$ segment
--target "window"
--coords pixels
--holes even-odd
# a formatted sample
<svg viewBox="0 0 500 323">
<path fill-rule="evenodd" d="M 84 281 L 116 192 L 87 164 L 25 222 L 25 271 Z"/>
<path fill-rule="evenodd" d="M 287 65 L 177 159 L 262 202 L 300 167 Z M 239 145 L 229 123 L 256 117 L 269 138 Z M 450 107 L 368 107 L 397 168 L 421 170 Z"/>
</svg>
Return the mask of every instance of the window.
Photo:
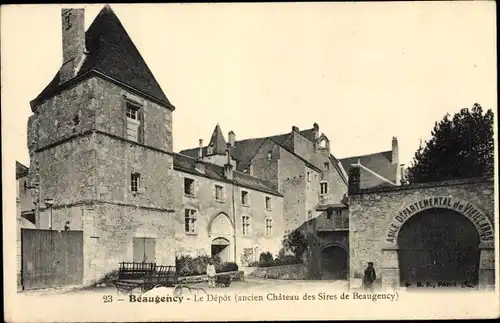
<svg viewBox="0 0 500 323">
<path fill-rule="evenodd" d="M 139 107 L 131 104 L 132 103 L 127 102 L 126 105 L 126 135 L 127 139 L 132 140 L 138 142 L 139 136 L 140 123 L 139 116 Z"/>
<path fill-rule="evenodd" d="M 188 233 L 196 233 L 196 211 L 192 209 L 185 209 L 185 232 Z"/>
<path fill-rule="evenodd" d="M 267 154 L 267 159 L 270 160 L 272 159 L 272 153 L 270 150 Z"/>
<path fill-rule="evenodd" d="M 223 201 L 223 187 L 219 185 L 215 185 L 215 199 L 219 201 Z"/>
<path fill-rule="evenodd" d="M 212 155 L 214 150 L 214 146 L 213 145 L 209 145 L 211 146 L 208 146 L 207 150 L 207 154 L 210 155 Z"/>
<path fill-rule="evenodd" d="M 313 211 L 309 210 L 307 216 L 307 220 L 313 219 L 312 218 L 312 212 Z"/>
<path fill-rule="evenodd" d="M 185 194 L 190 196 L 194 196 L 194 180 L 189 178 L 184 178 L 184 192 Z"/>
<path fill-rule="evenodd" d="M 250 225 L 249 216 L 242 216 L 242 234 L 246 236 L 250 234 Z"/>
<path fill-rule="evenodd" d="M 347 212 L 343 210 L 336 210 L 334 213 L 334 228 L 338 230 L 345 230 L 349 229 L 348 212 Z"/>
<path fill-rule="evenodd" d="M 133 192 L 137 192 L 139 191 L 140 183 L 140 174 L 136 173 L 132 173 L 131 176 L 131 191 Z"/>
<path fill-rule="evenodd" d="M 265 220 L 265 235 L 268 236 L 272 236 L 272 219 L 269 218 Z"/>
<path fill-rule="evenodd" d="M 269 197 L 265 197 L 265 206 L 267 210 L 270 210 L 272 207 L 271 202 L 271 198 Z"/>
<path fill-rule="evenodd" d="M 323 195 L 324 195 L 328 193 L 328 184 L 327 182 L 324 182 L 320 183 L 320 194 Z"/>
<path fill-rule="evenodd" d="M 333 209 L 328 209 L 327 212 L 326 218 L 328 219 L 332 219 L 333 211 Z"/>
<path fill-rule="evenodd" d="M 242 205 L 246 205 L 250 204 L 248 202 L 248 192 L 246 191 L 241 191 L 241 201 Z"/>
<path fill-rule="evenodd" d="M 329 170 L 331 168 L 329 166 L 331 165 L 327 162 L 324 163 L 324 168 L 325 170 Z"/>
<path fill-rule="evenodd" d="M 307 172 L 307 181 L 310 182 L 311 181 L 310 174 L 311 176 L 310 172 Z"/>
</svg>

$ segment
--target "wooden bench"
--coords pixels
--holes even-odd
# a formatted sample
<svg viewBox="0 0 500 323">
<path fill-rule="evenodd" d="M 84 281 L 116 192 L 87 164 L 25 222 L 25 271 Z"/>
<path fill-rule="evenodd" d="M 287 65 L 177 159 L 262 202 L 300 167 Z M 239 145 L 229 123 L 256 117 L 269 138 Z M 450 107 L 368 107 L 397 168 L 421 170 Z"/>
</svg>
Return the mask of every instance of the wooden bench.
<svg viewBox="0 0 500 323">
<path fill-rule="evenodd" d="M 177 272 L 175 266 L 171 266 L 157 265 L 154 263 L 123 262 L 119 264 L 118 277 L 113 281 L 118 291 L 130 293 L 134 289 L 140 287 L 144 292 L 158 286 L 163 286 L 168 287 L 177 285 Z"/>
</svg>

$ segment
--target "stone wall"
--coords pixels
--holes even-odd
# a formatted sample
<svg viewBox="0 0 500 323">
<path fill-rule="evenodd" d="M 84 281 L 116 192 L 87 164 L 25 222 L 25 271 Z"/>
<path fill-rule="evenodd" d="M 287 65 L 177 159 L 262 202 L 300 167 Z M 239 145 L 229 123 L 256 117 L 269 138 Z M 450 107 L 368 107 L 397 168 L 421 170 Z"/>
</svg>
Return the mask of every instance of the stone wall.
<svg viewBox="0 0 500 323">
<path fill-rule="evenodd" d="M 175 207 L 175 232 L 176 254 L 196 256 L 205 254 L 211 256 L 211 244 L 214 239 L 220 237 L 227 239 L 230 243 L 230 260 L 241 264 L 245 249 L 252 249 L 257 245 L 261 251 L 269 251 L 276 255 L 281 247 L 281 241 L 284 234 L 283 211 L 283 201 L 282 197 L 235 185 L 228 182 L 217 181 L 213 179 L 176 170 L 175 175 L 176 198 Z M 194 234 L 185 232 L 185 208 L 196 210 L 196 230 Z M 193 196 L 184 194 L 184 178 L 194 179 L 194 192 Z M 242 216 L 248 216 L 250 220 L 250 234 L 245 236 L 242 232 Z M 265 218 L 273 219 L 272 236 L 265 236 Z M 223 201 L 215 200 L 215 184 L 223 187 Z M 241 196 L 242 189 L 248 193 L 248 205 L 242 205 Z M 265 197 L 271 197 L 271 210 L 265 209 Z"/>
<path fill-rule="evenodd" d="M 492 180 L 484 179 L 472 179 L 468 180 L 421 184 L 407 186 L 362 190 L 351 194 L 349 198 L 350 226 L 349 240 L 350 250 L 350 278 L 361 277 L 368 261 L 373 261 L 375 269 L 380 275 L 383 281 L 383 265 L 391 259 L 385 259 L 384 250 L 387 245 L 386 239 L 391 223 L 398 214 L 407 207 L 423 199 L 438 196 L 459 199 L 472 204 L 480 210 L 494 223 L 494 216 L 495 212 L 494 205 L 494 188 Z M 492 244 L 488 250 L 488 257 L 493 257 Z M 486 273 L 488 277 L 495 273 L 491 267 L 490 271 Z M 393 278 L 399 280 L 398 276 Z"/>
<path fill-rule="evenodd" d="M 150 101 L 137 96 L 122 89 L 121 87 L 99 78 L 93 79 L 94 91 L 94 95 L 98 102 L 95 109 L 96 119 L 96 129 L 109 134 L 120 137 L 124 137 L 125 133 L 125 105 L 128 100 L 133 103 L 139 105 L 144 112 L 143 116 L 144 145 L 169 152 L 172 152 L 172 112 L 168 109 Z"/>
<path fill-rule="evenodd" d="M 302 161 L 284 149 L 280 147 L 280 170 L 279 174 L 280 178 L 282 192 L 284 196 L 285 231 L 289 232 L 299 227 L 306 219 L 307 214 L 306 207 L 306 167 Z"/>
</svg>

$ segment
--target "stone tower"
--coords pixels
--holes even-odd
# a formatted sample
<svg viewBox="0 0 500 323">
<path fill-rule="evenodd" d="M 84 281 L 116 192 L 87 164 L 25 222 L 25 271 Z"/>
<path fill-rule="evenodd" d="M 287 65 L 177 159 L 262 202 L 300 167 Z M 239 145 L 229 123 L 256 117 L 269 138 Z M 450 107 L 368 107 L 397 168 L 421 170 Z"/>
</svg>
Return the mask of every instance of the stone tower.
<svg viewBox="0 0 500 323">
<path fill-rule="evenodd" d="M 116 269 L 118 262 L 140 260 L 144 248 L 144 260 L 173 265 L 174 255 L 171 247 L 173 236 L 171 221 L 173 209 L 172 113 L 174 109 L 117 17 L 109 6 L 105 6 L 85 33 L 84 9 L 61 9 L 63 63 L 55 77 L 31 103 L 33 113 L 28 122 L 28 146 L 31 160 L 29 179 L 38 210 L 36 227 L 60 230 L 68 220 L 71 230 L 83 230 L 84 283 L 92 282 L 111 270 Z M 51 217 L 43 202 L 46 198 L 54 199 Z M 148 248 L 141 239 L 149 238 Z"/>
</svg>

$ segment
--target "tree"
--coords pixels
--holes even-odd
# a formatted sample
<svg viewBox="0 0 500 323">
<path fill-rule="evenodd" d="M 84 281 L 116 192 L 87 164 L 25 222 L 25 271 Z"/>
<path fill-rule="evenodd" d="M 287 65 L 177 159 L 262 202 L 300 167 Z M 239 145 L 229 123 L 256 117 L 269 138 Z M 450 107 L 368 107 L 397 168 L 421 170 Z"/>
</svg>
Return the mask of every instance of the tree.
<svg viewBox="0 0 500 323">
<path fill-rule="evenodd" d="M 416 152 L 413 161 L 407 171 L 408 181 L 412 183 L 418 183 L 488 176 L 493 175 L 494 162 L 493 113 L 490 109 L 484 113 L 482 107 L 476 103 L 471 110 L 463 109 L 452 118 L 447 113 L 440 122 L 436 122 L 433 131 L 431 132 L 432 138 L 426 142 L 424 147 L 420 146 Z"/>
<path fill-rule="evenodd" d="M 296 259 L 296 260 L 301 261 L 303 256 L 307 250 L 308 247 L 307 238 L 304 234 L 300 229 L 297 229 L 284 236 L 283 242 L 282 242 L 284 249 L 288 250 L 292 252 Z"/>
</svg>

